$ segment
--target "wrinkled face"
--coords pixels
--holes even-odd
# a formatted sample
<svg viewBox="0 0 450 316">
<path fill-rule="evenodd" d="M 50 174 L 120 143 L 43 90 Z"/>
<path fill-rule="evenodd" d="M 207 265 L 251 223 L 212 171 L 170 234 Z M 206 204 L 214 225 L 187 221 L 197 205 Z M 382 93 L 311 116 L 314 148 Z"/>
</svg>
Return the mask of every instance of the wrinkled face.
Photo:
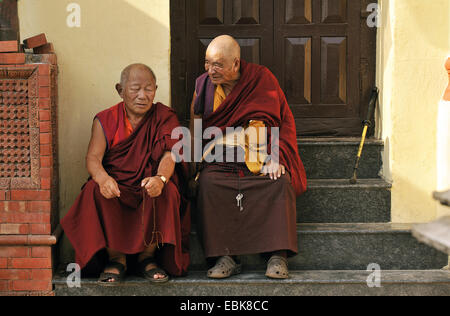
<svg viewBox="0 0 450 316">
<path fill-rule="evenodd" d="M 236 80 L 238 76 L 239 71 L 240 63 L 239 59 L 226 58 L 221 51 L 217 50 L 213 48 L 209 48 L 206 53 L 205 62 L 205 69 L 208 73 L 211 80 L 214 85 L 220 85 L 230 83 Z"/>
<path fill-rule="evenodd" d="M 119 84 L 117 89 L 125 104 L 127 112 L 136 116 L 143 116 L 151 109 L 155 96 L 157 88 L 154 77 L 147 70 L 136 68 L 131 70 L 128 78 L 123 87 Z"/>
</svg>

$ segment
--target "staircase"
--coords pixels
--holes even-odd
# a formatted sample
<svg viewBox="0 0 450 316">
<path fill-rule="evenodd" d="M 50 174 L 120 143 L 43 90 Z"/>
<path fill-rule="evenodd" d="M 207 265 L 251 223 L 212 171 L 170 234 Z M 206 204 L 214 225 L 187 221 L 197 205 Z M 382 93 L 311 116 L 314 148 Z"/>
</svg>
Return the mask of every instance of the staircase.
<svg viewBox="0 0 450 316">
<path fill-rule="evenodd" d="M 449 263 L 446 255 L 416 241 L 411 234 L 411 224 L 391 224 L 391 185 L 380 178 L 379 173 L 382 166 L 381 155 L 383 143 L 377 140 L 367 140 L 358 175 L 358 184 L 352 186 L 349 182 L 360 139 L 349 138 L 329 139 L 313 138 L 299 141 L 300 154 L 306 168 L 309 181 L 308 192 L 297 199 L 299 255 L 289 260 L 290 279 L 281 281 L 269 280 L 263 275 L 267 264 L 257 255 L 243 257 L 244 270 L 242 274 L 226 280 L 211 280 L 206 278 L 206 265 L 200 243 L 194 227 L 191 237 L 191 271 L 187 277 L 173 279 L 167 284 L 156 286 L 136 277 L 130 277 L 120 287 L 108 288 L 98 286 L 95 279 L 83 279 L 81 288 L 68 288 L 62 272 L 54 278 L 55 295 L 166 295 L 189 296 L 206 295 L 210 296 L 323 295 L 450 295 L 450 271 L 440 270 Z M 373 271 L 367 271 L 369 264 L 376 264 L 380 267 L 381 287 L 368 287 L 367 280 Z"/>
</svg>

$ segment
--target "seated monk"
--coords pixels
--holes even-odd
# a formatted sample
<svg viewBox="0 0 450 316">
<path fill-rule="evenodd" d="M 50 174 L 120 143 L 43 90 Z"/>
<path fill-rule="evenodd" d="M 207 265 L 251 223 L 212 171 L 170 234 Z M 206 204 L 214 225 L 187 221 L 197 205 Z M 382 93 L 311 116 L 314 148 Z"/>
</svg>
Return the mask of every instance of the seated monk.
<svg viewBox="0 0 450 316">
<path fill-rule="evenodd" d="M 87 169 L 91 177 L 82 189 L 81 193 L 68 213 L 60 223 L 75 250 L 77 263 L 83 268 L 88 264 L 96 253 L 106 249 L 110 260 L 98 282 L 103 285 L 112 285 L 121 281 L 127 269 L 126 255 L 138 254 L 139 274 L 153 282 L 167 282 L 169 275 L 180 276 L 186 273 L 189 262 L 188 244 L 190 228 L 190 218 L 188 204 L 181 193 L 187 169 L 185 164 L 176 164 L 170 150 L 178 140 L 171 139 L 172 130 L 180 125 L 174 111 L 161 103 L 152 104 L 157 88 L 155 75 L 149 67 L 141 64 L 133 64 L 123 70 L 120 83 L 115 87 L 124 101 L 96 115 L 93 124 L 91 138 L 86 159 Z"/>
<path fill-rule="evenodd" d="M 296 197 L 306 191 L 307 180 L 304 168 L 298 153 L 295 121 L 283 92 L 273 74 L 264 66 L 248 63 L 241 59 L 239 44 L 231 36 L 219 36 L 213 40 L 207 49 L 205 63 L 206 73 L 198 78 L 191 108 L 191 118 L 202 119 L 202 126 L 204 130 L 211 127 L 217 127 L 225 134 L 227 127 L 264 127 L 267 131 L 279 127 L 279 141 L 275 144 L 279 149 L 279 159 L 263 160 L 259 163 L 248 159 L 248 144 L 239 147 L 244 149 L 245 159 L 238 162 L 203 161 L 198 179 L 199 183 L 198 201 L 200 234 L 206 256 L 213 266 L 207 273 L 207 277 L 221 279 L 241 272 L 241 266 L 238 255 L 261 254 L 268 259 L 266 277 L 280 279 L 289 278 L 287 258 L 298 254 L 298 247 L 296 227 Z M 271 140 L 265 140 L 267 147 L 271 147 Z M 217 143 L 229 145 L 226 140 Z"/>
</svg>

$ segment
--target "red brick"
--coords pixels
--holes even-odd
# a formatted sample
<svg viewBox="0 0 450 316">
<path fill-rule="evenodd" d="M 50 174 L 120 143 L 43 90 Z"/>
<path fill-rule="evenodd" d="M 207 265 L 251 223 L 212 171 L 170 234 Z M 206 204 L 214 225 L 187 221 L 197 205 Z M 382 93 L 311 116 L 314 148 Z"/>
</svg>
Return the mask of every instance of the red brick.
<svg viewBox="0 0 450 316">
<path fill-rule="evenodd" d="M 48 87 L 39 87 L 39 98 L 49 98 L 50 96 L 50 88 Z"/>
<path fill-rule="evenodd" d="M 49 109 L 50 107 L 50 99 L 48 98 L 40 98 L 39 101 L 39 107 L 42 109 Z"/>
<path fill-rule="evenodd" d="M 47 235 L 51 234 L 51 225 L 49 224 L 31 224 L 30 231 L 31 234 L 36 235 Z"/>
<path fill-rule="evenodd" d="M 23 41 L 25 46 L 25 48 L 31 49 L 42 46 L 46 45 L 48 43 L 46 37 L 44 33 L 42 33 L 33 37 L 28 38 Z"/>
<path fill-rule="evenodd" d="M 52 280 L 53 274 L 51 269 L 33 269 L 31 273 L 31 279 L 34 280 Z"/>
<path fill-rule="evenodd" d="M 40 148 L 40 156 L 51 156 L 52 154 L 52 150 L 51 145 L 47 144 L 48 145 L 41 145 Z M 48 125 L 49 127 L 50 124 L 46 122 L 43 122 L 41 127 L 41 124 L 40 127 L 42 133 L 44 128 L 45 129 L 47 128 L 46 125 Z"/>
<path fill-rule="evenodd" d="M 4 222 L 4 223 L 25 224 L 46 224 L 50 222 L 50 216 L 48 213 L 40 212 L 32 212 L 34 213 L 27 212 L 23 213 L 11 212 L 4 212 L 0 213 L 0 220 Z"/>
<path fill-rule="evenodd" d="M 30 250 L 29 247 L 0 247 L 0 257 L 3 258 L 28 258 L 30 254 Z"/>
<path fill-rule="evenodd" d="M 7 258 L 0 258 L 0 268 L 7 268 Z"/>
<path fill-rule="evenodd" d="M 51 134 L 49 133 L 40 133 L 40 144 L 51 144 Z"/>
<path fill-rule="evenodd" d="M 33 51 L 34 54 L 48 54 L 55 53 L 53 44 L 52 43 L 48 43 L 44 45 L 39 47 L 34 48 Z"/>
<path fill-rule="evenodd" d="M 39 128 L 41 133 L 50 133 L 51 131 L 51 122 L 47 121 L 43 121 L 45 122 L 39 122 Z"/>
<path fill-rule="evenodd" d="M 24 212 L 26 209 L 26 202 L 10 201 L 3 201 L 5 202 L 0 202 L 0 212 Z"/>
<path fill-rule="evenodd" d="M 25 54 L 23 53 L 0 53 L 0 64 L 6 64 L 10 65 L 19 64 L 24 64 L 25 62 Z"/>
<path fill-rule="evenodd" d="M 50 168 L 52 165 L 52 160 L 53 162 L 52 156 L 44 156 L 46 157 L 41 157 L 40 160 L 40 166 L 43 168 Z"/>
<path fill-rule="evenodd" d="M 0 225 L 0 235 L 16 235 L 27 234 L 29 233 L 29 229 L 27 224 L 9 224 L 3 223 L 1 224 Z"/>
<path fill-rule="evenodd" d="M 0 41 L 0 52 L 18 52 L 19 50 L 19 48 L 18 41 Z"/>
<path fill-rule="evenodd" d="M 31 276 L 31 270 L 23 269 L 0 269 L 0 280 L 29 280 Z"/>
<path fill-rule="evenodd" d="M 3 201 L 10 200 L 10 191 L 0 190 L 0 201 Z"/>
<path fill-rule="evenodd" d="M 41 64 L 37 67 L 39 67 L 39 75 L 50 75 L 50 65 L 48 64 Z"/>
<path fill-rule="evenodd" d="M 11 200 L 22 201 L 43 201 L 50 200 L 50 191 L 46 190 L 40 190 L 42 191 L 34 190 L 14 190 L 12 191 L 11 192 Z"/>
<path fill-rule="evenodd" d="M 51 256 L 51 247 L 32 247 L 32 255 L 30 255 L 34 258 L 50 258 Z"/>
<path fill-rule="evenodd" d="M 51 267 L 51 258 L 12 258 L 14 259 L 10 259 L 10 264 L 9 268 L 26 269 L 50 269 Z"/>
<path fill-rule="evenodd" d="M 51 202 L 49 201 L 29 201 L 31 202 L 27 202 L 27 206 L 26 207 L 27 211 L 32 212 L 45 212 L 46 216 L 48 212 L 51 212 Z"/>
<path fill-rule="evenodd" d="M 51 180 L 48 178 L 42 178 L 41 180 L 41 184 L 40 188 L 43 190 L 50 190 L 51 188 Z"/>
<path fill-rule="evenodd" d="M 50 85 L 50 77 L 48 76 L 39 76 L 39 86 L 42 87 L 49 87 Z"/>
<path fill-rule="evenodd" d="M 0 280 L 0 292 L 8 292 L 10 289 L 10 281 L 8 280 Z"/>
<path fill-rule="evenodd" d="M 48 291 L 52 290 L 52 284 L 51 280 L 42 281 L 40 280 L 13 280 L 12 290 L 17 291 Z"/>
<path fill-rule="evenodd" d="M 52 172 L 51 168 L 40 168 L 40 177 L 43 178 L 51 178 Z M 40 134 L 43 135 L 47 135 L 45 134 Z"/>
</svg>

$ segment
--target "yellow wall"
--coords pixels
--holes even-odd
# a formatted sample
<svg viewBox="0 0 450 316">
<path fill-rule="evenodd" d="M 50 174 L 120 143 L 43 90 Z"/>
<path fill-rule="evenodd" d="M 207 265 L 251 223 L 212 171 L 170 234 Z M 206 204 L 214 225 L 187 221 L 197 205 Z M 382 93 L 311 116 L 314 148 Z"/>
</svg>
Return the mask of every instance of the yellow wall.
<svg viewBox="0 0 450 316">
<path fill-rule="evenodd" d="M 381 112 L 379 116 L 378 135 L 387 142 L 384 157 L 384 176 L 393 182 L 392 197 L 392 210 L 393 222 L 423 222 L 431 220 L 442 214 L 437 202 L 432 199 L 432 193 L 437 187 L 436 147 L 437 120 L 438 106 L 448 81 L 444 66 L 446 58 L 450 51 L 450 2 L 446 0 L 381 0 L 382 21 L 378 36 L 377 83 L 381 90 Z"/>
<path fill-rule="evenodd" d="M 169 105 L 170 97 L 170 28 L 169 0 L 78 0 L 74 1 L 62 0 L 18 0 L 21 36 L 22 39 L 41 33 L 46 33 L 48 41 L 53 42 L 58 56 L 59 68 L 59 106 L 58 111 L 60 179 L 60 203 L 61 217 L 65 214 L 73 203 L 88 175 L 85 168 L 84 159 L 90 135 L 92 120 L 96 113 L 119 102 L 120 98 L 115 91 L 114 86 L 119 80 L 121 70 L 130 63 L 140 62 L 145 63 L 152 67 L 158 78 L 159 87 L 155 101 L 159 101 Z M 73 1 L 81 6 L 81 28 L 69 28 L 65 22 L 68 16 L 67 7 Z"/>
</svg>

